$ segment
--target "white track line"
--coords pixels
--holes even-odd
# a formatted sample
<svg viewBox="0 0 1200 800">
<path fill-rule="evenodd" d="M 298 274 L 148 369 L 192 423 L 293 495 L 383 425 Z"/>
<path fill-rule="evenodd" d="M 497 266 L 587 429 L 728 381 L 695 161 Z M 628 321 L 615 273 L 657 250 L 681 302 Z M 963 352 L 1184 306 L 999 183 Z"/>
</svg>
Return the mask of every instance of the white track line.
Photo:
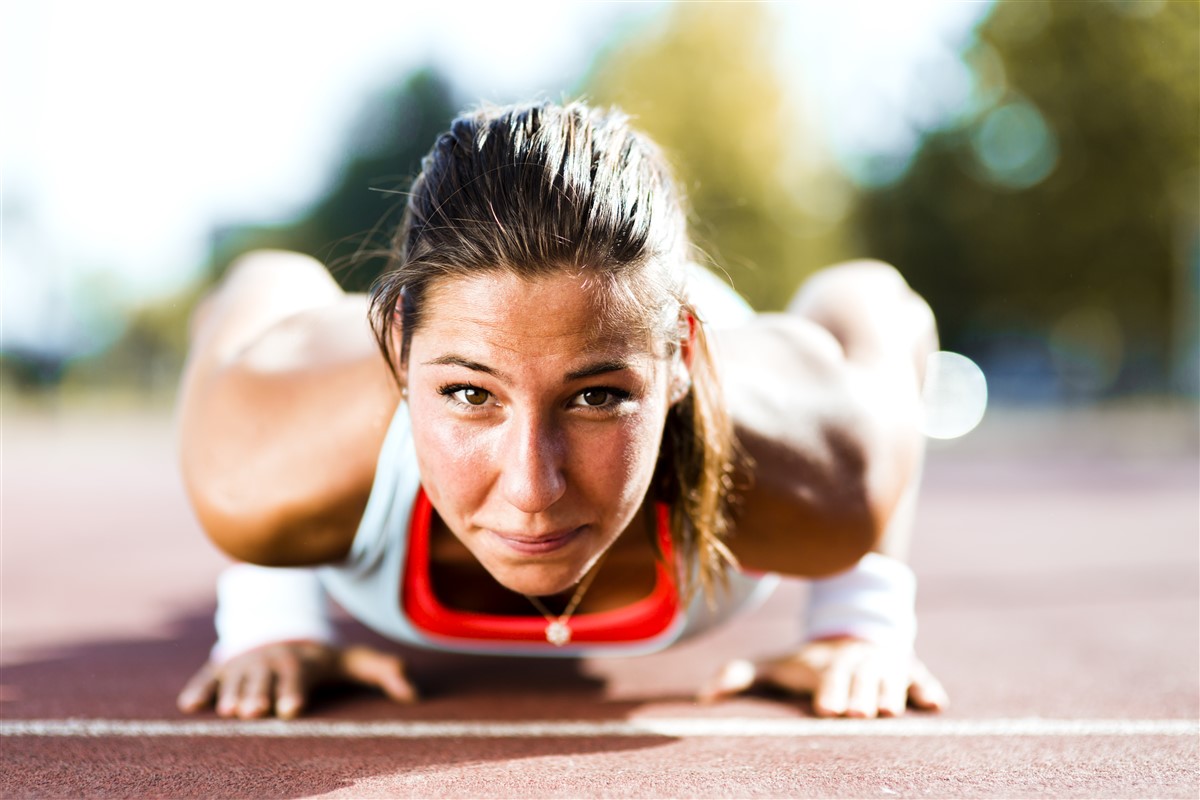
<svg viewBox="0 0 1200 800">
<path fill-rule="evenodd" d="M 662 736 L 684 738 L 709 737 L 841 737 L 852 736 L 889 737 L 1106 736 L 1200 736 L 1200 721 L 1180 719 L 1139 720 L 1133 719 L 1045 719 L 1039 718 L 964 720 L 942 719 L 857 719 L 647 718 L 632 720 L 580 722 L 552 721 L 505 722 L 469 721 L 354 722 L 338 721 L 221 720 L 203 721 L 73 719 L 57 720 L 0 720 L 0 737 L 217 737 L 304 738 L 553 738 Z"/>
</svg>

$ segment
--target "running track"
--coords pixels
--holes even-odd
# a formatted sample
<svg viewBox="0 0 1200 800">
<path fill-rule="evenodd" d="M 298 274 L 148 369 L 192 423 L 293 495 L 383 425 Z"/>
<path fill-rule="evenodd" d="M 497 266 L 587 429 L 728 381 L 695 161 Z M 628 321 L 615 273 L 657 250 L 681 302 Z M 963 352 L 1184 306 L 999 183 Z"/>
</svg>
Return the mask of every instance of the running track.
<svg viewBox="0 0 1200 800">
<path fill-rule="evenodd" d="M 993 414 L 974 435 L 931 452 L 914 565 L 921 579 L 919 651 L 953 696 L 945 714 L 872 721 L 812 719 L 804 703 L 760 694 L 708 708 L 690 702 L 693 688 L 730 655 L 765 655 L 795 639 L 800 587 L 787 587 L 753 618 L 659 656 L 617 661 L 551 662 L 408 654 L 426 702 L 402 709 L 368 693 L 330 692 L 300 721 L 241 723 L 176 713 L 173 695 L 211 643 L 212 579 L 223 563 L 191 522 L 176 476 L 166 416 L 5 412 L 3 422 L 0 734 L 0 797 L 899 797 L 1197 797 L 1200 793 L 1200 481 L 1194 408 L 1178 415 L 1024 416 Z M 367 642 L 373 637 L 347 623 L 346 635 Z"/>
</svg>

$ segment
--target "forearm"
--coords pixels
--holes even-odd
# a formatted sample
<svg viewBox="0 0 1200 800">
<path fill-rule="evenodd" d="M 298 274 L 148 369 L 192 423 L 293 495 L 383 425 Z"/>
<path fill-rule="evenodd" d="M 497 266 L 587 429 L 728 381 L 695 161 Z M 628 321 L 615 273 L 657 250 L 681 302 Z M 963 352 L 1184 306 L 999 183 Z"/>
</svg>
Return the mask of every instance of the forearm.
<svg viewBox="0 0 1200 800">
<path fill-rule="evenodd" d="M 908 471 L 908 482 L 890 507 L 877 510 L 877 534 L 871 550 L 844 572 L 812 582 L 808 607 L 806 637 L 809 641 L 847 636 L 902 650 L 912 650 L 915 641 L 917 626 L 915 610 L 916 578 L 907 561 L 914 531 L 915 513 L 921 478 L 921 464 L 919 456 L 917 465 Z"/>
<path fill-rule="evenodd" d="M 786 314 L 760 315 L 752 323 L 720 336 L 722 378 L 738 441 L 747 458 L 736 481 L 735 535 L 730 544 L 744 567 L 802 577 L 829 575 L 848 568 L 870 549 L 879 535 L 868 479 L 870 431 L 862 406 L 852 394 L 839 348 L 828 332 L 804 320 Z"/>
</svg>

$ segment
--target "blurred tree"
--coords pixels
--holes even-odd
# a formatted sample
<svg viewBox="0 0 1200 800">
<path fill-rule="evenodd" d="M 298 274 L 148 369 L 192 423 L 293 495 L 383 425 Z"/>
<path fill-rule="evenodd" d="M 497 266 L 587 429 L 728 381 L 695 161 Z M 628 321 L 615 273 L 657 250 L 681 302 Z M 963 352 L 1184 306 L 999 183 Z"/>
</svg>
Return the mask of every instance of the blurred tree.
<svg viewBox="0 0 1200 800">
<path fill-rule="evenodd" d="M 440 133 L 447 129 L 457 110 L 449 83 L 435 71 L 424 68 L 410 75 L 405 81 L 368 100 L 358 121 L 352 125 L 346 159 L 332 188 L 306 215 L 282 226 L 233 226 L 219 231 L 209 274 L 215 280 L 239 254 L 262 247 L 282 248 L 307 253 L 328 264 L 341 285 L 349 291 L 365 291 L 383 266 L 377 259 L 357 259 L 356 255 L 387 244 L 387 232 L 395 228 L 403 209 L 404 193 L 420 169 L 420 161 Z"/>
<path fill-rule="evenodd" d="M 70 362 L 61 389 L 68 392 L 77 390 L 81 393 L 98 389 L 113 390 L 131 390 L 145 397 L 171 396 L 179 379 L 180 369 L 187 345 L 187 326 L 190 310 L 201 293 L 196 286 L 173 295 L 131 310 L 126 317 L 123 330 L 115 344 L 94 357 L 85 357 Z"/>
<path fill-rule="evenodd" d="M 1061 394 L 1079 396 L 1167 387 L 1173 356 L 1196 350 L 1183 339 L 1195 328 L 1194 262 L 1200 177 L 1200 3 L 1127 0 L 1120 2 L 1001 2 L 994 8 L 967 57 L 975 72 L 978 104 L 959 127 L 930 135 L 903 181 L 869 194 L 859 206 L 858 221 L 873 254 L 895 262 L 938 311 L 944 343 L 997 364 L 1006 358 L 1057 379 Z"/>
<path fill-rule="evenodd" d="M 635 123 L 666 150 L 686 191 L 694 214 L 693 237 L 720 269 L 726 270 L 738 290 L 758 309 L 779 309 L 806 274 L 849 253 L 842 222 L 851 197 L 848 185 L 832 166 L 827 152 L 784 85 L 771 7 L 755 4 L 696 4 L 673 5 L 659 26 L 648 28 L 646 33 L 620 42 L 599 58 L 585 86 L 589 96 L 595 103 L 616 105 L 635 117 Z"/>
</svg>

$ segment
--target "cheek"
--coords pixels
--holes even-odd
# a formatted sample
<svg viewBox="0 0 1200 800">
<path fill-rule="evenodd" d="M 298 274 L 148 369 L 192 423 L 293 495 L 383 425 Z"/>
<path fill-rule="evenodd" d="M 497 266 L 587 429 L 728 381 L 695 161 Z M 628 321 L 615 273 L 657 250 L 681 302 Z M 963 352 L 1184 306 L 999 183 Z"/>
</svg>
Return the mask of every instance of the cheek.
<svg viewBox="0 0 1200 800">
<path fill-rule="evenodd" d="M 619 505 L 639 507 L 649 487 L 658 458 L 661 442 L 663 423 L 651 413 L 634 419 L 606 436 L 597 436 L 594 440 L 579 443 L 572 449 L 585 464 L 580 464 L 576 476 L 593 476 L 593 491 L 607 495 L 610 500 L 619 498 Z"/>
<path fill-rule="evenodd" d="M 420 409 L 413 409 L 413 441 L 423 485 L 432 503 L 443 513 L 453 513 L 457 510 L 463 510 L 485 492 L 491 471 L 490 445 L 486 437 L 477 430 L 439 418 L 436 413 L 422 414 Z"/>
</svg>

